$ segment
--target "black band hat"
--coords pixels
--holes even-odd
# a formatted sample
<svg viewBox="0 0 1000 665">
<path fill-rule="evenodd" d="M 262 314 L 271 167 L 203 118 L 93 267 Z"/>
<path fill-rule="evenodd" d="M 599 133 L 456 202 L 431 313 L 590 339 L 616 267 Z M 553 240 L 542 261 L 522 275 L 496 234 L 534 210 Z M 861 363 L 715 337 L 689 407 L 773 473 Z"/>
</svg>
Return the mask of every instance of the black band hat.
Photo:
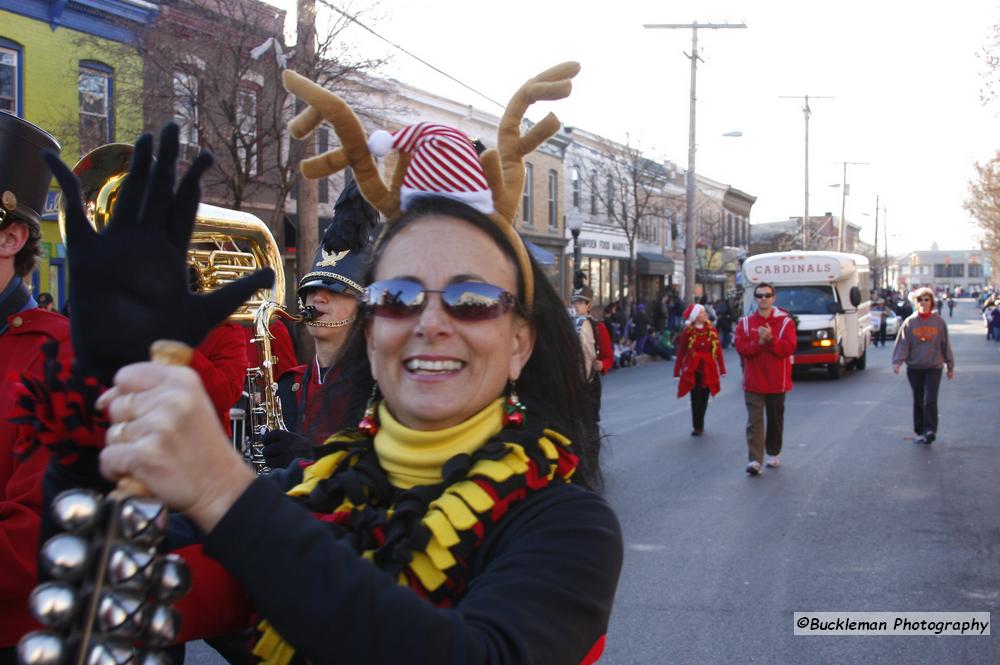
<svg viewBox="0 0 1000 665">
<path fill-rule="evenodd" d="M 347 293 L 360 297 L 364 292 L 364 277 L 371 255 L 371 242 L 372 232 L 378 220 L 378 212 L 362 196 L 356 182 L 351 178 L 335 203 L 333 220 L 325 231 L 321 244 L 315 255 L 309 272 L 299 281 L 298 298 L 304 302 L 304 290 L 310 288 L 325 288 L 336 293 Z"/>
<path fill-rule="evenodd" d="M 52 176 L 43 159 L 43 152 L 47 150 L 58 154 L 60 146 L 54 137 L 31 123 L 5 112 L 0 112 L 0 163 L 7 165 L 0 170 L 0 223 L 12 217 L 39 227 Z"/>
</svg>

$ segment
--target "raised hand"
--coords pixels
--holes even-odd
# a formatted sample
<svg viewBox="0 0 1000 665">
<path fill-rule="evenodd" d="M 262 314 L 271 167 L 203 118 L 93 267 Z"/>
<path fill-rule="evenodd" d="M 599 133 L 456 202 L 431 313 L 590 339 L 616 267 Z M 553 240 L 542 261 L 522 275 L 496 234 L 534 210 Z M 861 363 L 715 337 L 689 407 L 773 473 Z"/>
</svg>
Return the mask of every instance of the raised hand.
<svg viewBox="0 0 1000 665">
<path fill-rule="evenodd" d="M 162 129 L 156 162 L 152 162 L 153 138 L 148 132 L 136 141 L 129 172 L 118 196 L 109 225 L 99 233 L 92 228 L 85 214 L 77 177 L 55 154 L 46 154 L 46 160 L 62 190 L 66 212 L 67 255 L 69 259 L 71 328 L 77 367 L 109 385 L 115 372 L 122 366 L 147 359 L 150 344 L 157 339 L 174 339 L 195 347 L 213 327 L 222 322 L 257 290 L 271 286 L 274 276 L 270 269 L 264 269 L 208 294 L 195 294 L 190 291 L 186 255 L 200 197 L 200 178 L 214 160 L 208 152 L 199 154 L 175 190 L 179 129 L 171 122 Z"/>
</svg>

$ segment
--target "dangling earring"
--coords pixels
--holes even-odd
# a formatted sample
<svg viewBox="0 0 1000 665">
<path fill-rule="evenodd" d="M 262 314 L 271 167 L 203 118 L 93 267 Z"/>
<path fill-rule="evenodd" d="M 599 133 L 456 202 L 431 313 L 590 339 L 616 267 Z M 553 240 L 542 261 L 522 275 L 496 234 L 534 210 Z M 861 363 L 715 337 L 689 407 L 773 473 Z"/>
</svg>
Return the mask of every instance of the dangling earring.
<svg viewBox="0 0 1000 665">
<path fill-rule="evenodd" d="M 373 386 L 372 392 L 365 409 L 364 414 L 357 427 L 360 432 L 366 436 L 373 437 L 377 434 L 380 426 L 377 415 L 377 409 L 379 394 L 377 382 Z"/>
<path fill-rule="evenodd" d="M 520 402 L 516 390 L 515 383 L 511 381 L 508 387 L 508 391 L 503 406 L 504 411 L 503 418 L 503 427 L 520 427 L 524 423 L 526 407 Z"/>
</svg>

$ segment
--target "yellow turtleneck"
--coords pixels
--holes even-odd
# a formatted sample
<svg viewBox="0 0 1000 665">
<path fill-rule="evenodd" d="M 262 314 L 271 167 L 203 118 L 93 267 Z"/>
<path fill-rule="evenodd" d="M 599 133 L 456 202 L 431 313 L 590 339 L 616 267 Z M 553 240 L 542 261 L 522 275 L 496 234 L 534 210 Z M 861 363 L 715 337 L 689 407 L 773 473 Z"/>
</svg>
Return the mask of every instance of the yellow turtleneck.
<svg viewBox="0 0 1000 665">
<path fill-rule="evenodd" d="M 442 467 L 450 458 L 462 453 L 472 453 L 503 428 L 503 398 L 499 398 L 465 421 L 445 430 L 423 431 L 411 429 L 398 422 L 391 414 L 383 402 L 378 406 L 379 429 L 374 439 L 374 447 L 380 464 L 387 473 L 392 485 L 401 489 L 409 489 L 415 486 L 436 484 L 442 481 Z"/>
</svg>

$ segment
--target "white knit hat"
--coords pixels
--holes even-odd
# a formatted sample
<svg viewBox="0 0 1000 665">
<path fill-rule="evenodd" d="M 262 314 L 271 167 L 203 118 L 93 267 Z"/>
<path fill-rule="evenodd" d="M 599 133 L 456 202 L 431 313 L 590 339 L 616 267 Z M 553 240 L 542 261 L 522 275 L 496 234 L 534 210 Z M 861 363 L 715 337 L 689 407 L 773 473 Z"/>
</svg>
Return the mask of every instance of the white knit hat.
<svg viewBox="0 0 1000 665">
<path fill-rule="evenodd" d="M 424 195 L 436 195 L 459 200 L 487 215 L 494 212 L 493 197 L 485 176 L 479 157 L 470 139 L 459 130 L 443 125 L 425 122 L 403 128 L 391 134 L 383 130 L 374 131 L 368 141 L 369 152 L 378 157 L 386 155 L 392 149 L 408 153 L 410 158 L 400 191 L 400 206 L 403 211 L 414 198 Z"/>
</svg>

